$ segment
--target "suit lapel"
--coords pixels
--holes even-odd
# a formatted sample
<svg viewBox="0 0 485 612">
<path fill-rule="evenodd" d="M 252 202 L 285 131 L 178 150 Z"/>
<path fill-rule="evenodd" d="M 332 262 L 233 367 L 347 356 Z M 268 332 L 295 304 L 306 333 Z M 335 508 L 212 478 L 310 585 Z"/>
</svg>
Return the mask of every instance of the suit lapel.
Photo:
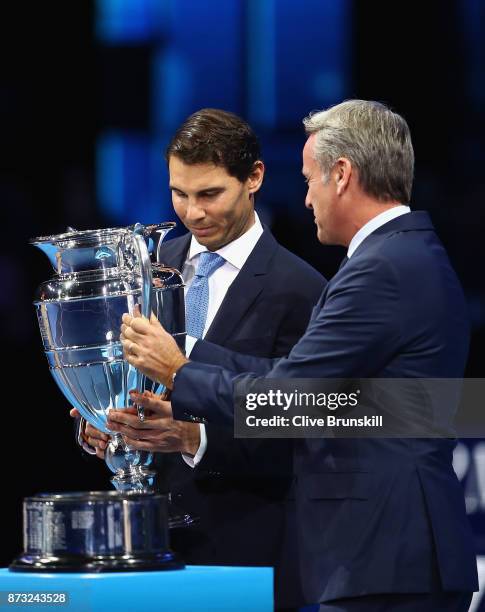
<svg viewBox="0 0 485 612">
<path fill-rule="evenodd" d="M 175 268 L 181 272 L 184 265 L 189 247 L 192 234 L 188 233 L 183 236 L 168 241 L 162 245 L 160 250 L 161 262 L 163 265 Z"/>
<path fill-rule="evenodd" d="M 205 337 L 206 340 L 222 345 L 232 333 L 263 289 L 266 282 L 266 277 L 270 263 L 278 246 L 278 244 L 268 229 L 266 228 L 236 278 L 230 286 L 214 319 Z"/>
</svg>

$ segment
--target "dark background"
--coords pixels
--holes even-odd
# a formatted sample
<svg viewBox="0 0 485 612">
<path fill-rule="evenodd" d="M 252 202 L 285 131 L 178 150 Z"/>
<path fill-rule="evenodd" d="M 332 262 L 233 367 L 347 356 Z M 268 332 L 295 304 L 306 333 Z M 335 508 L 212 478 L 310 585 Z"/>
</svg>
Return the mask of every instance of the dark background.
<svg viewBox="0 0 485 612">
<path fill-rule="evenodd" d="M 268 175 L 257 205 L 264 221 L 271 225 L 278 239 L 330 278 L 335 272 L 344 250 L 318 245 L 311 214 L 303 207 L 305 188 L 300 172 L 304 136 L 301 120 L 309 112 L 349 98 L 375 99 L 388 103 L 409 121 L 416 151 L 416 176 L 411 207 L 429 211 L 463 284 L 474 328 L 467 376 L 483 377 L 485 346 L 485 283 L 482 269 L 485 222 L 485 3 L 478 0 L 409 3 L 372 1 L 325 0 L 135 0 L 120 2 L 72 0 L 63 3 L 3 2 L 0 11 L 0 40 L 3 47 L 0 86 L 1 140 L 0 200 L 2 205 L 0 267 L 1 344 L 3 383 L 1 564 L 6 565 L 21 548 L 21 499 L 35 492 L 110 488 L 107 469 L 101 462 L 82 455 L 74 443 L 68 407 L 48 372 L 32 303 L 36 287 L 53 274 L 46 258 L 27 243 L 30 237 L 63 232 L 67 225 L 84 229 L 173 219 L 162 152 L 172 132 L 189 113 L 206 106 L 224 108 L 245 116 L 261 136 Z M 477 535 L 477 548 L 485 553 L 485 442 L 473 440 L 461 445 L 459 473 L 464 485 L 469 512 Z"/>
</svg>

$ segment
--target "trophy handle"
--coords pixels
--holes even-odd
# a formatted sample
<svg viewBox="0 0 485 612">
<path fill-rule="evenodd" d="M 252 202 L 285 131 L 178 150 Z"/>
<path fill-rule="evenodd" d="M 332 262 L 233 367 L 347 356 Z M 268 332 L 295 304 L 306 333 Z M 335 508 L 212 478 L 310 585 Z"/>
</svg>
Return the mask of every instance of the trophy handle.
<svg viewBox="0 0 485 612">
<path fill-rule="evenodd" d="M 150 320 L 152 309 L 152 290 L 153 280 L 151 262 L 150 257 L 143 234 L 145 227 L 138 223 L 134 226 L 133 235 L 134 246 L 137 254 L 141 272 L 142 280 L 141 307 L 141 314 Z"/>
<path fill-rule="evenodd" d="M 150 257 L 143 234 L 144 228 L 143 224 L 137 223 L 133 230 L 133 244 L 138 257 L 142 279 L 141 298 L 141 314 L 149 320 L 152 312 L 152 292 L 153 280 L 151 262 Z M 143 393 L 145 380 L 145 376 L 138 372 L 136 389 L 139 394 Z M 139 419 L 143 421 L 145 417 L 143 406 L 136 405 Z"/>
<path fill-rule="evenodd" d="M 153 457 L 152 453 L 144 451 L 134 451 L 125 444 L 120 434 L 114 433 L 105 452 L 105 462 L 108 467 L 115 475 L 111 481 L 117 490 L 134 490 L 147 491 L 152 489 L 155 472 L 148 469 Z M 150 320 L 152 309 L 152 290 L 153 280 L 151 262 L 143 233 L 145 228 L 138 222 L 133 229 L 132 235 L 133 245 L 140 267 L 142 284 L 140 309 L 143 316 Z M 138 371 L 136 388 L 138 393 L 143 393 L 145 381 L 145 376 Z M 143 406 L 136 405 L 139 420 L 143 421 L 145 417 Z"/>
</svg>

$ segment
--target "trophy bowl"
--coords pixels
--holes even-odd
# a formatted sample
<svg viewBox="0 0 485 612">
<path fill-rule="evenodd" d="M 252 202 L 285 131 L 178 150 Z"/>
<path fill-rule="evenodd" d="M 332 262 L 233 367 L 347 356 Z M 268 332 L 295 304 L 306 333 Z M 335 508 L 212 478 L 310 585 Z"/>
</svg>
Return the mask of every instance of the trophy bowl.
<svg viewBox="0 0 485 612">
<path fill-rule="evenodd" d="M 109 572 L 121 571 L 182 569 L 184 565 L 169 548 L 167 513 L 167 496 L 153 493 L 125 493 L 117 491 L 92 491 L 67 493 L 44 493 L 23 499 L 23 551 L 10 566 L 10 571 L 29 572 Z"/>
</svg>

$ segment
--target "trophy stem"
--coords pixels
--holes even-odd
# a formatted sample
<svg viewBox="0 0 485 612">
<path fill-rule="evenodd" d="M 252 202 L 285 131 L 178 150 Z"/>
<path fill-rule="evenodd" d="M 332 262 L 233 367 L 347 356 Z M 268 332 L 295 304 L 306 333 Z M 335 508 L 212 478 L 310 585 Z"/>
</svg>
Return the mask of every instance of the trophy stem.
<svg viewBox="0 0 485 612">
<path fill-rule="evenodd" d="M 152 493 L 154 490 L 154 483 L 156 472 L 145 467 L 136 466 L 132 466 L 126 469 L 122 469 L 118 470 L 111 480 L 111 482 L 117 491 L 123 492 Z"/>
<path fill-rule="evenodd" d="M 153 454 L 146 451 L 141 451 L 130 448 L 123 440 L 122 436 L 118 433 L 113 432 L 111 439 L 105 452 L 105 461 L 108 467 L 114 474 L 111 481 L 115 488 L 120 491 L 152 492 L 153 490 L 156 471 L 148 468 L 153 459 Z"/>
</svg>

